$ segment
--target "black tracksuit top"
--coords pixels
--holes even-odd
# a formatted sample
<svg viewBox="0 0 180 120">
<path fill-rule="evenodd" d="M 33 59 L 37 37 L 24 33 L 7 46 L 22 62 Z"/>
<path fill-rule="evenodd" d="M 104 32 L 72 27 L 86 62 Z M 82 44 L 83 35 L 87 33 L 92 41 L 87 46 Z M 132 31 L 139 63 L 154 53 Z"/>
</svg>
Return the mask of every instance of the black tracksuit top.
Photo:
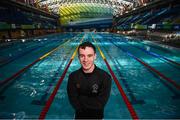
<svg viewBox="0 0 180 120">
<path fill-rule="evenodd" d="M 74 108 L 76 111 L 91 110 L 104 110 L 104 107 L 110 95 L 111 85 L 111 77 L 108 73 L 101 69 L 96 66 L 92 73 L 84 73 L 82 69 L 82 68 L 71 73 L 69 76 L 68 82 L 67 89 L 69 100 L 71 104 Z"/>
</svg>

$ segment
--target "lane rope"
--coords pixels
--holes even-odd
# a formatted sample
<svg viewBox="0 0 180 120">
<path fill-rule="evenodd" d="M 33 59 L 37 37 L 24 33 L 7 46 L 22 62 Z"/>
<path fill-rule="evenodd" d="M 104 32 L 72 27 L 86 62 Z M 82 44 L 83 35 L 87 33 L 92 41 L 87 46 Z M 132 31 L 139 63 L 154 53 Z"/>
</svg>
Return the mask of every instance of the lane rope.
<svg viewBox="0 0 180 120">
<path fill-rule="evenodd" d="M 63 65 L 65 65 L 65 63 L 69 60 L 66 60 L 66 57 L 68 56 L 63 56 L 62 60 L 60 61 L 62 61 L 59 67 L 50 81 L 49 85 L 48 83 L 48 88 L 46 89 L 44 94 L 40 97 L 40 99 L 33 100 L 31 103 L 31 104 L 44 106 L 46 103 L 46 101 L 48 97 L 49 91 L 50 93 L 51 88 L 53 88 L 53 83 L 55 83 L 56 79 L 59 75 L 60 74 L 60 70 L 61 70 Z M 71 48 L 68 52 L 67 54 L 70 54 L 72 52 L 73 48 Z"/>
<path fill-rule="evenodd" d="M 28 48 L 26 51 L 22 52 L 22 50 L 20 53 L 16 53 L 18 54 L 11 56 L 13 57 L 8 57 L 2 61 L 0 63 L 0 67 L 2 67 L 20 58 L 36 50 L 42 48 L 40 47 L 44 47 L 44 45 L 49 43 L 52 42 L 52 41 L 47 41 L 49 42 L 45 42 L 40 45 L 36 45 L 38 46 L 34 45 L 30 46 L 32 48 Z M 24 47 L 20 49 L 26 48 L 27 47 Z M 52 43 L 56 42 L 58 41 L 53 41 L 54 42 Z"/>
<path fill-rule="evenodd" d="M 144 62 L 132 54 L 126 50 L 122 48 L 119 46 L 118 46 L 111 41 L 113 44 L 124 52 L 129 56 L 133 58 L 142 64 L 147 68 L 152 71 L 158 75 L 160 75 L 158 76 L 169 82 L 170 84 L 171 82 L 171 86 L 172 85 L 179 90 L 180 89 L 180 85 L 173 80 L 167 77 L 163 74 L 154 68 L 152 67 L 148 64 Z"/>
<path fill-rule="evenodd" d="M 92 35 L 91 34 L 92 38 L 96 44 L 97 47 L 103 59 L 106 64 L 106 65 L 108 68 L 108 69 L 110 72 L 113 78 L 114 82 L 115 82 L 122 97 L 130 113 L 132 118 L 135 119 L 139 119 L 136 112 L 135 111 L 135 110 L 129 100 L 127 96 L 121 86 L 117 78 L 111 68 L 104 55 L 99 46 L 98 46 L 96 41 Z"/>
<path fill-rule="evenodd" d="M 70 65 L 74 59 L 77 52 L 79 46 L 77 46 L 69 62 L 61 76 L 59 80 L 58 81 L 58 82 L 55 87 L 49 98 L 46 103 L 46 104 L 42 110 L 39 117 L 40 120 L 45 119 L 47 112 L 48 112 L 51 105 L 57 93 L 58 89 L 59 89 L 62 82 L 65 76 Z M 85 35 L 84 35 L 81 40 L 80 42 L 81 44 L 83 40 Z"/>
<path fill-rule="evenodd" d="M 69 42 L 69 41 L 74 39 L 76 38 L 71 38 L 73 39 L 70 39 L 57 47 L 52 50 L 41 57 L 37 59 L 30 64 L 20 70 L 11 76 L 7 78 L 4 80 L 0 81 L 0 86 L 2 86 L 8 82 L 14 79 L 24 72 L 26 70 L 32 66 L 36 63 L 45 58 L 49 55 L 53 53 L 55 51 L 59 49 L 65 44 Z"/>
<path fill-rule="evenodd" d="M 147 50 L 138 46 L 135 46 L 127 42 L 130 42 L 126 40 L 127 41 L 122 41 L 121 39 L 121 41 L 126 43 L 134 47 L 139 49 L 144 52 L 155 57 L 160 59 L 163 60 L 167 61 L 178 66 L 180 66 L 180 63 L 174 61 L 166 57 L 151 51 L 147 51 Z"/>
<path fill-rule="evenodd" d="M 145 101 L 140 99 L 137 99 L 135 96 L 135 95 L 129 86 L 125 76 L 123 76 L 122 72 L 119 71 L 121 71 L 119 67 L 122 67 L 119 62 L 116 58 L 112 57 L 106 48 L 104 48 L 105 51 L 108 55 L 110 59 L 113 63 L 116 63 L 114 65 L 116 69 L 119 76 L 120 76 L 120 80 L 124 83 L 126 89 L 129 94 L 130 100 L 131 100 L 131 104 L 145 104 Z M 104 43 L 100 40 L 99 39 L 100 43 Z"/>
</svg>

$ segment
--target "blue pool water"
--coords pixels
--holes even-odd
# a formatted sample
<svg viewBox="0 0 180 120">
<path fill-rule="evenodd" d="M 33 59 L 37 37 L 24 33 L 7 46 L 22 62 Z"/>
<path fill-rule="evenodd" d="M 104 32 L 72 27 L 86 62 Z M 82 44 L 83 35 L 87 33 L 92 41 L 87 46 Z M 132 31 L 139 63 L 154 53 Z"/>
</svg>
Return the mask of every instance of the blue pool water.
<svg viewBox="0 0 180 120">
<path fill-rule="evenodd" d="M 165 46 L 145 40 L 143 41 L 133 39 L 129 37 L 105 33 L 85 33 L 77 34 L 68 33 L 64 34 L 57 34 L 26 40 L 21 40 L 14 42 L 0 45 L 0 81 L 3 81 L 11 76 L 48 52 L 59 46 L 61 47 L 45 58 L 36 63 L 25 71 L 19 76 L 13 79 L 6 84 L 2 84 L 0 87 L 0 118 L 15 118 L 19 119 L 32 118 L 38 118 L 45 104 L 52 92 L 61 76 L 71 57 L 83 36 L 84 36 L 84 41 L 90 41 L 99 46 L 102 51 L 126 94 L 139 118 L 144 119 L 156 119 L 160 118 L 163 119 L 180 118 L 180 91 L 175 85 L 154 73 L 137 60 L 138 59 L 142 61 L 173 81 L 177 85 L 179 86 L 180 80 L 180 66 L 162 58 L 162 56 L 180 64 L 180 50 L 175 48 Z M 52 104 L 45 118 L 70 119 L 74 118 L 74 111 L 68 100 L 66 90 L 68 75 L 73 71 L 80 67 L 77 55 L 72 62 L 63 80 Z M 105 108 L 105 119 L 127 119 L 132 118 L 122 97 L 114 81 L 112 84 L 111 94 L 108 102 Z M 110 73 L 98 50 L 97 53 L 96 65 L 101 68 Z M 92 36 L 96 39 L 96 43 L 93 41 Z"/>
</svg>

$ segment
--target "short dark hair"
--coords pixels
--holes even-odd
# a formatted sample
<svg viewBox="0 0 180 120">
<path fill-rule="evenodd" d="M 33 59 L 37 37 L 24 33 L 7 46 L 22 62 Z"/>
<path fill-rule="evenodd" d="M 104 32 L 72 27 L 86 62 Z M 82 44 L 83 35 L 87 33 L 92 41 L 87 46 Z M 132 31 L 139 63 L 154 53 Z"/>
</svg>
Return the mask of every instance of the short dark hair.
<svg viewBox="0 0 180 120">
<path fill-rule="evenodd" d="M 93 49 L 96 54 L 96 49 L 94 45 L 90 42 L 84 42 L 80 44 L 78 48 L 78 53 L 79 55 L 79 50 L 80 48 L 85 49 L 87 47 L 89 47 L 93 48 Z"/>
</svg>

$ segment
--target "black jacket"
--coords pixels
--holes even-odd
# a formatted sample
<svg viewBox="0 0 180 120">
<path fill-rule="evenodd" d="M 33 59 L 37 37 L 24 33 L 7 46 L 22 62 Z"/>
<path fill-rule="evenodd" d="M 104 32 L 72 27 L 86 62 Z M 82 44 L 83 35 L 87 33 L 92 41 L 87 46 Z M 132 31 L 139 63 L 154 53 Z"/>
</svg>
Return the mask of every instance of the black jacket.
<svg viewBox="0 0 180 120">
<path fill-rule="evenodd" d="M 71 73 L 69 76 L 68 82 L 67 89 L 69 100 L 71 104 L 74 108 L 76 111 L 87 110 L 104 110 L 104 107 L 109 97 L 111 88 L 111 77 L 108 73 L 101 69 L 95 66 L 95 68 L 92 73 L 84 73 L 82 69 L 82 68 Z"/>
</svg>

